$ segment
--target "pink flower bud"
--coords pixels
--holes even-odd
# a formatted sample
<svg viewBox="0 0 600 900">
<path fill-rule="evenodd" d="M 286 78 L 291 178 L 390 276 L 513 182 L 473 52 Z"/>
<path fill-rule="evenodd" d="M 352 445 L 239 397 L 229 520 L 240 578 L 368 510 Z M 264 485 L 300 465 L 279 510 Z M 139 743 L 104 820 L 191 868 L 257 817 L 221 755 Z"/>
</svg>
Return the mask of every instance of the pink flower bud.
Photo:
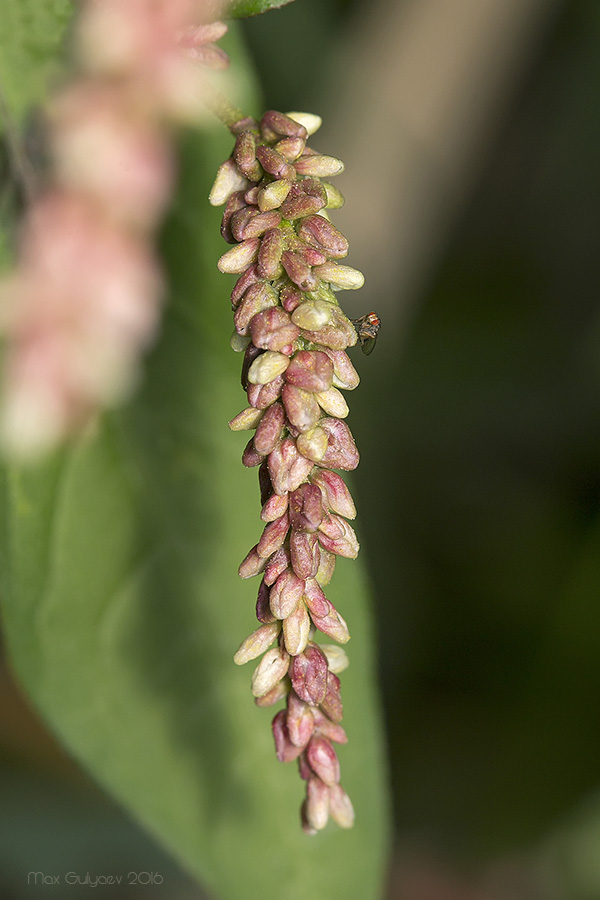
<svg viewBox="0 0 600 900">
<path fill-rule="evenodd" d="M 261 512 L 261 519 L 265 522 L 271 522 L 278 518 L 286 512 L 288 505 L 288 494 L 280 495 L 273 493 L 263 505 Z"/>
<path fill-rule="evenodd" d="M 311 478 L 312 483 L 318 485 L 323 495 L 325 506 L 333 512 L 348 519 L 354 519 L 356 515 L 356 509 L 348 488 L 340 475 L 325 469 L 319 469 Z"/>
<path fill-rule="evenodd" d="M 326 262 L 326 258 L 324 254 L 312 247 L 303 244 L 300 241 L 299 246 L 294 246 L 294 251 L 296 254 L 303 262 L 312 267 L 320 266 Z"/>
<path fill-rule="evenodd" d="M 281 351 L 296 340 L 300 333 L 299 328 L 293 324 L 289 315 L 281 307 L 277 306 L 256 314 L 250 324 L 250 330 L 254 346 L 273 351 Z"/>
<path fill-rule="evenodd" d="M 333 606 L 327 598 L 315 578 L 307 578 L 305 582 L 304 594 L 303 598 L 309 610 L 312 617 L 325 617 L 333 610 Z"/>
<path fill-rule="evenodd" d="M 269 174 L 278 179 L 293 179 L 295 175 L 294 168 L 285 158 L 275 150 L 263 145 L 257 147 L 256 154 L 259 161 L 264 170 Z"/>
<path fill-rule="evenodd" d="M 217 264 L 220 271 L 224 273 L 242 273 L 248 266 L 253 264 L 258 258 L 261 241 L 257 238 L 244 241 L 233 247 L 220 258 Z"/>
<path fill-rule="evenodd" d="M 277 638 L 281 630 L 280 623 L 264 624 L 243 641 L 238 650 L 234 656 L 234 661 L 237 665 L 241 665 L 257 657 L 267 650 Z"/>
<path fill-rule="evenodd" d="M 285 438 L 278 447 L 274 449 L 268 458 L 268 466 L 273 488 L 277 494 L 282 494 L 294 490 L 305 481 L 313 467 L 313 463 L 299 453 L 293 438 Z"/>
<path fill-rule="evenodd" d="M 313 777 L 314 774 L 309 765 L 307 761 L 305 751 L 298 757 L 298 761 L 299 775 L 304 781 L 308 781 L 309 778 Z M 319 712 L 316 709 L 315 712 Z"/>
<path fill-rule="evenodd" d="M 328 468 L 350 471 L 358 466 L 360 457 L 350 430 L 344 421 L 334 418 L 326 418 L 320 421 L 320 427 L 327 433 L 328 447 L 320 463 Z"/>
<path fill-rule="evenodd" d="M 322 830 L 327 824 L 329 816 L 329 788 L 320 778 L 313 776 L 307 781 L 307 795 L 305 807 L 306 822 L 310 828 L 316 831 Z"/>
<path fill-rule="evenodd" d="M 287 513 L 278 519 L 266 525 L 257 546 L 257 550 L 260 556 L 266 559 L 282 545 L 286 538 L 289 527 L 289 516 Z"/>
<path fill-rule="evenodd" d="M 303 748 L 295 746 L 290 739 L 286 722 L 286 710 L 280 710 L 273 720 L 272 725 L 277 758 L 281 762 L 289 762 L 297 758 L 302 752 Z"/>
<path fill-rule="evenodd" d="M 261 582 L 258 592 L 256 606 L 256 616 L 259 621 L 264 624 L 271 624 L 276 622 L 276 617 L 274 617 L 271 611 L 269 601 L 269 595 L 268 582 L 265 576 Z"/>
<path fill-rule="evenodd" d="M 283 429 L 285 418 L 283 406 L 277 402 L 271 405 L 264 413 L 255 433 L 254 440 L 254 446 L 257 452 L 266 455 L 272 452 L 272 451 L 278 443 Z"/>
<path fill-rule="evenodd" d="M 350 634 L 346 622 L 333 607 L 325 617 L 311 616 L 313 623 L 318 630 L 342 644 L 347 643 L 350 639 Z"/>
<path fill-rule="evenodd" d="M 309 533 L 316 531 L 323 521 L 325 513 L 323 506 L 321 489 L 315 485 L 304 483 L 290 495 L 289 507 L 290 511 L 290 524 L 293 529 Z"/>
<path fill-rule="evenodd" d="M 274 149 L 290 162 L 292 162 L 300 156 L 303 152 L 305 147 L 305 143 L 304 139 L 297 137 L 286 137 L 276 143 Z"/>
<path fill-rule="evenodd" d="M 337 555 L 352 559 L 357 557 L 359 550 L 359 544 L 355 533 L 350 524 L 343 519 L 335 516 L 331 516 L 339 525 L 342 532 L 339 536 L 331 536 L 327 535 L 321 530 L 318 531 L 318 537 L 320 542 L 325 549 Z"/>
<path fill-rule="evenodd" d="M 321 351 L 299 351 L 291 361 L 287 369 L 285 379 L 288 383 L 309 391 L 327 391 L 331 385 L 333 376 L 333 365 L 327 354 Z"/>
<path fill-rule="evenodd" d="M 334 515 L 328 514 L 323 516 L 322 520 L 319 526 L 320 531 L 329 538 L 334 539 L 338 539 L 344 536 L 344 531 L 341 523 L 341 519 Z"/>
<path fill-rule="evenodd" d="M 304 262 L 298 255 L 288 250 L 281 255 L 281 262 L 290 280 L 298 286 L 302 291 L 314 291 L 318 286 L 319 280 L 313 273 L 311 267 Z"/>
<path fill-rule="evenodd" d="M 329 786 L 339 783 L 340 773 L 339 763 L 336 752 L 330 742 L 325 738 L 315 734 L 311 739 L 306 750 L 306 758 L 311 768 L 322 781 Z"/>
<path fill-rule="evenodd" d="M 250 221 L 258 215 L 259 211 L 244 204 L 237 210 L 233 212 L 229 221 L 229 228 L 236 242 L 240 242 L 247 238 L 259 236 L 246 234 L 245 230 Z M 240 196 L 238 192 L 235 196 Z"/>
<path fill-rule="evenodd" d="M 277 306 L 278 301 L 277 294 L 271 286 L 262 282 L 258 282 L 248 287 L 234 314 L 234 322 L 236 329 L 239 334 L 248 334 L 250 323 L 256 314 L 267 309 Z"/>
<path fill-rule="evenodd" d="M 264 459 L 264 454 L 259 453 L 254 446 L 254 440 L 252 437 L 244 449 L 242 456 L 242 463 L 244 466 L 249 468 L 261 465 Z"/>
<path fill-rule="evenodd" d="M 325 737 L 329 740 L 337 743 L 344 744 L 348 743 L 348 738 L 344 729 L 339 723 L 335 723 L 328 718 L 320 709 L 313 709 L 313 714 L 315 725 L 315 729 L 321 736 Z M 342 652 L 341 648 L 336 648 Z"/>
<path fill-rule="evenodd" d="M 294 656 L 304 651 L 307 645 L 309 637 L 311 625 L 311 621 L 304 603 L 299 602 L 295 610 L 283 620 L 283 630 L 284 642 L 286 649 L 289 654 Z"/>
<path fill-rule="evenodd" d="M 327 682 L 327 693 L 320 705 L 321 709 L 329 719 L 335 723 L 339 723 L 343 717 L 343 708 L 340 691 L 340 679 L 329 670 Z"/>
<path fill-rule="evenodd" d="M 251 405 L 258 409 L 263 409 L 269 406 L 280 396 L 284 382 L 283 376 L 279 376 L 266 384 L 249 384 L 247 390 L 248 400 Z"/>
<path fill-rule="evenodd" d="M 318 215 L 312 215 L 302 220 L 297 232 L 299 237 L 311 246 L 321 251 L 330 258 L 338 259 L 346 256 L 349 248 L 348 242 L 341 232 L 322 216 Z M 324 276 L 318 275 L 325 280 Z"/>
<path fill-rule="evenodd" d="M 304 295 L 295 285 L 287 284 L 283 286 L 280 292 L 280 301 L 282 306 L 288 313 L 292 313 L 300 303 Z"/>
<path fill-rule="evenodd" d="M 329 787 L 329 810 L 332 818 L 341 828 L 350 828 L 354 825 L 355 819 L 355 813 L 349 797 L 339 784 Z"/>
<path fill-rule="evenodd" d="M 292 614 L 301 599 L 304 587 L 304 581 L 297 576 L 294 572 L 288 569 L 281 574 L 270 590 L 270 605 L 271 611 L 277 619 L 284 619 Z"/>
<path fill-rule="evenodd" d="M 252 692 L 255 697 L 261 697 L 268 693 L 288 672 L 290 657 L 284 649 L 278 648 L 274 648 L 267 651 L 259 664 L 255 670 L 252 677 Z"/>
<path fill-rule="evenodd" d="M 309 534 L 300 531 L 292 530 L 289 541 L 291 560 L 294 571 L 299 577 L 304 579 L 314 577 L 318 569 L 319 559 L 319 549 L 316 534 Z"/>
<path fill-rule="evenodd" d="M 266 565 L 265 572 L 265 581 L 268 586 L 272 585 L 277 579 L 291 564 L 291 557 L 289 552 L 286 548 L 282 547 L 273 554 Z"/>
<path fill-rule="evenodd" d="M 262 176 L 262 172 L 256 156 L 256 137 L 250 130 L 237 135 L 233 153 L 233 157 L 239 171 L 251 181 L 259 181 Z"/>
<path fill-rule="evenodd" d="M 232 308 L 235 309 L 239 303 L 248 288 L 261 280 L 257 272 L 256 265 L 249 267 L 240 277 L 232 290 L 231 297 Z"/>
<path fill-rule="evenodd" d="M 262 236 L 267 231 L 277 226 L 281 220 L 281 215 L 277 210 L 258 213 L 249 220 L 243 229 L 242 237 L 244 239 Z"/>
<path fill-rule="evenodd" d="M 286 220 L 293 220 L 298 218 L 315 214 L 325 207 L 327 203 L 327 193 L 320 183 L 311 179 L 293 184 L 289 194 L 281 208 L 281 213 Z"/>
<path fill-rule="evenodd" d="M 263 570 L 267 561 L 259 555 L 257 550 L 257 546 L 254 546 L 249 552 L 240 565 L 238 571 L 239 577 L 243 579 L 255 576 Z"/>
<path fill-rule="evenodd" d="M 313 733 L 315 721 L 313 714 L 312 708 L 298 697 L 293 690 L 289 692 L 287 699 L 287 714 L 286 721 L 290 739 L 294 745 L 303 748 L 307 745 Z"/>
<path fill-rule="evenodd" d="M 289 679 L 284 678 L 277 684 L 266 694 L 261 697 L 255 698 L 255 705 L 261 708 L 266 708 L 276 704 L 286 697 L 290 689 Z"/>
<path fill-rule="evenodd" d="M 287 418 L 296 429 L 301 432 L 307 431 L 315 427 L 321 415 L 321 409 L 313 393 L 294 386 L 289 384 L 285 384 L 282 390 L 282 398 Z"/>
<path fill-rule="evenodd" d="M 265 140 L 269 141 L 277 139 L 278 136 L 302 138 L 304 141 L 308 137 L 308 133 L 304 125 L 291 117 L 274 110 L 269 110 L 263 116 L 260 123 L 261 132 Z"/>
<path fill-rule="evenodd" d="M 232 232 L 231 225 L 232 217 L 239 211 L 247 208 L 243 191 L 235 191 L 229 198 L 226 204 L 221 223 L 221 235 L 226 242 L 232 244 L 236 243 L 236 239 Z"/>
<path fill-rule="evenodd" d="M 324 700 L 327 690 L 327 664 L 325 656 L 315 644 L 309 644 L 303 653 L 293 657 L 289 672 L 293 688 L 299 698 L 312 706 L 317 706 Z"/>
<path fill-rule="evenodd" d="M 338 351 L 326 348 L 324 351 L 332 361 L 334 369 L 333 385 L 338 388 L 349 390 L 355 389 L 361 381 L 347 354 L 342 350 Z"/>
<path fill-rule="evenodd" d="M 280 228 L 271 228 L 265 232 L 260 243 L 260 248 L 258 255 L 257 272 L 263 278 L 272 279 L 278 276 L 281 271 L 281 262 L 284 245 L 284 238 L 283 233 Z"/>
</svg>

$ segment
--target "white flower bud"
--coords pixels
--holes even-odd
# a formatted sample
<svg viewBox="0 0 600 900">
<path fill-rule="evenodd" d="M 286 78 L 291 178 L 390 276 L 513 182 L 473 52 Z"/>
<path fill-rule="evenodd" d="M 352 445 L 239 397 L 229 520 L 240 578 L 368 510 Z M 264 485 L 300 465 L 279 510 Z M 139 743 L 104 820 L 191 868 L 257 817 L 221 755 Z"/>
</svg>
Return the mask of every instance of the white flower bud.
<svg viewBox="0 0 600 900">
<path fill-rule="evenodd" d="M 301 303 L 294 311 L 292 315 L 292 320 L 294 324 L 303 329 L 310 331 L 318 331 L 327 325 L 331 321 L 332 315 L 332 307 L 331 303 L 323 300 L 317 300 L 312 302 L 308 301 Z"/>
<path fill-rule="evenodd" d="M 320 649 L 324 652 L 327 659 L 329 669 L 332 673 L 337 674 L 345 670 L 349 665 L 349 659 L 344 649 L 336 645 L 326 644 L 321 644 Z"/>
<path fill-rule="evenodd" d="M 321 279 L 342 289 L 360 289 L 364 284 L 364 276 L 360 271 L 348 266 L 341 265 L 331 262 L 322 265 L 314 267 L 313 271 Z"/>
<path fill-rule="evenodd" d="M 259 664 L 255 670 L 252 677 L 252 692 L 255 697 L 261 697 L 267 694 L 287 673 L 289 665 L 289 656 L 286 651 L 276 648 L 267 651 Z"/>
<path fill-rule="evenodd" d="M 287 116 L 303 126 L 306 130 L 309 136 L 315 133 L 322 126 L 322 118 L 315 114 L 303 112 L 287 112 Z"/>
<path fill-rule="evenodd" d="M 319 425 L 311 430 L 299 435 L 296 442 L 297 448 L 301 455 L 308 459 L 318 463 L 322 460 L 328 448 L 328 437 L 325 431 Z"/>
<path fill-rule="evenodd" d="M 267 384 L 285 372 L 289 365 L 290 361 L 289 357 L 276 351 L 266 351 L 254 360 L 248 372 L 248 381 L 252 384 Z"/>
<path fill-rule="evenodd" d="M 234 656 L 234 662 L 238 665 L 242 665 L 264 653 L 276 639 L 280 631 L 281 623 L 279 622 L 272 623 L 263 625 L 244 640 Z"/>
<path fill-rule="evenodd" d="M 315 397 L 319 404 L 326 413 L 337 418 L 345 418 L 349 412 L 349 408 L 344 397 L 337 388 L 331 387 L 328 391 L 315 393 Z"/>
<path fill-rule="evenodd" d="M 218 206 L 224 204 L 232 193 L 238 191 L 245 190 L 250 186 L 250 182 L 243 176 L 239 172 L 233 159 L 229 159 L 220 166 L 209 196 L 209 203 L 214 206 Z"/>
<path fill-rule="evenodd" d="M 239 431 L 250 430 L 256 428 L 264 414 L 264 410 L 249 407 L 241 412 L 231 420 L 229 422 L 229 428 L 233 431 Z"/>
</svg>

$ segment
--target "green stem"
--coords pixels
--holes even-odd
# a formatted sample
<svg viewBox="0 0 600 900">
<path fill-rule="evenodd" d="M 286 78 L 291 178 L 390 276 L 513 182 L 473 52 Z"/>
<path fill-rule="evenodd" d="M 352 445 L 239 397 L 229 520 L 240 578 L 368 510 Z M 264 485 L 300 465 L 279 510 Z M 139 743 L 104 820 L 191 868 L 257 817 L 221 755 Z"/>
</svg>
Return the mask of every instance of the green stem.
<svg viewBox="0 0 600 900">
<path fill-rule="evenodd" d="M 212 112 L 229 130 L 233 132 L 233 126 L 242 119 L 244 118 L 243 112 L 231 103 L 228 98 L 215 90 L 212 97 L 208 99 L 208 104 Z"/>
</svg>

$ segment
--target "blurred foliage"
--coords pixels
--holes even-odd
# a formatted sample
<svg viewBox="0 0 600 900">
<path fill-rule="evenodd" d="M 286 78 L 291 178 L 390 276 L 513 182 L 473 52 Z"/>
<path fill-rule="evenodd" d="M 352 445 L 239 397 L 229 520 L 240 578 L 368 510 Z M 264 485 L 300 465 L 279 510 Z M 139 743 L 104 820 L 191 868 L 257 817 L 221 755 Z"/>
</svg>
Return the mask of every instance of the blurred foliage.
<svg viewBox="0 0 600 900">
<path fill-rule="evenodd" d="M 292 2 L 292 0 L 230 0 L 230 4 L 227 10 L 227 15 L 238 18 L 257 15 L 280 7 L 288 3 Z"/>
</svg>

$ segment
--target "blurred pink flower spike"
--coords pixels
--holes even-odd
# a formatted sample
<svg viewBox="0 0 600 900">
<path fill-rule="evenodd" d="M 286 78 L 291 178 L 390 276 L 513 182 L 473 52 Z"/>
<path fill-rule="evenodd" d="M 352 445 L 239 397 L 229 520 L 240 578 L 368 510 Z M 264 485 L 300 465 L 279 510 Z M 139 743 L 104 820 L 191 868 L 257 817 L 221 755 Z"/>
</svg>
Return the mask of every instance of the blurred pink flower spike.
<svg viewBox="0 0 600 900">
<path fill-rule="evenodd" d="M 75 34 L 75 49 L 82 75 L 49 103 L 48 120 L 51 157 L 48 191 L 36 198 L 26 217 L 21 238 L 19 269 L 0 285 L 1 308 L 0 319 L 6 346 L 5 376 L 0 432 L 5 451 L 20 461 L 37 458 L 85 426 L 99 409 L 119 403 L 129 396 L 139 380 L 140 358 L 157 334 L 164 284 L 153 246 L 153 236 L 171 196 L 175 177 L 170 122 L 197 120 L 206 114 L 209 88 L 205 68 L 224 69 L 228 57 L 214 44 L 227 30 L 223 23 L 213 21 L 223 4 L 207 0 L 89 0 L 82 4 Z"/>
</svg>

